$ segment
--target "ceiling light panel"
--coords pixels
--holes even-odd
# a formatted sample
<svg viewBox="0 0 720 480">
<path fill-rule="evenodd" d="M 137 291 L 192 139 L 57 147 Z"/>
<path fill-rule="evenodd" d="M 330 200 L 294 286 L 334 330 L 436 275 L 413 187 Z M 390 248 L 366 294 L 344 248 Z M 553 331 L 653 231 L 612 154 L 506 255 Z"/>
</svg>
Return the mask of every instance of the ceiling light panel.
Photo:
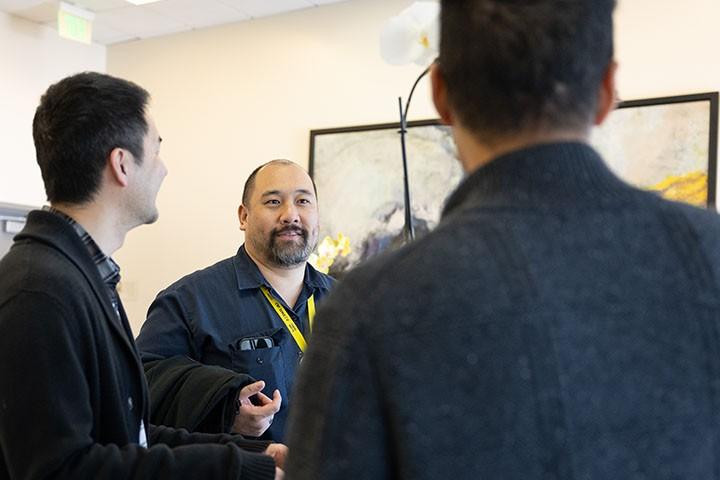
<svg viewBox="0 0 720 480">
<path fill-rule="evenodd" d="M 159 1 L 161 0 L 127 0 L 127 3 L 130 3 L 134 5 L 144 5 L 154 3 Z"/>
</svg>

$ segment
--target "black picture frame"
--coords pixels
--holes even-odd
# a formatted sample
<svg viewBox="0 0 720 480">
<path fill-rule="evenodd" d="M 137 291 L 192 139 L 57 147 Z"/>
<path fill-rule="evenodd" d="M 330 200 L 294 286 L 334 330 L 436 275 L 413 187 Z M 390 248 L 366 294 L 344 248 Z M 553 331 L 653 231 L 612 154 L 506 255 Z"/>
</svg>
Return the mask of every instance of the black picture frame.
<svg viewBox="0 0 720 480">
<path fill-rule="evenodd" d="M 717 162 L 718 137 L 718 92 L 703 93 L 630 100 L 618 102 L 616 109 L 602 127 L 595 129 L 595 134 L 609 128 L 611 132 L 607 134 L 615 145 L 621 144 L 626 140 L 633 142 L 644 142 L 651 137 L 653 148 L 660 148 L 657 142 L 664 142 L 666 152 L 658 152 L 654 158 L 640 156 L 638 161 L 649 166 L 662 164 L 659 156 L 664 155 L 680 167 L 677 151 L 702 150 L 702 154 L 693 155 L 694 152 L 688 152 L 688 157 L 693 156 L 695 165 L 702 168 L 706 178 L 706 184 L 702 202 L 695 196 L 694 201 L 677 193 L 660 192 L 668 199 L 686 201 L 697 206 L 716 207 Z M 632 178 L 618 168 L 616 173 L 630 183 L 642 188 L 654 190 L 652 181 L 645 182 L 638 178 Z M 600 151 L 606 161 L 612 165 L 617 156 L 604 148 L 601 142 L 593 142 L 594 146 Z M 623 116 L 628 117 L 623 122 L 617 122 Z M 652 134 L 647 134 L 652 129 L 657 130 Z M 696 187 L 689 185 L 696 192 Z"/>
<path fill-rule="evenodd" d="M 321 238 L 355 232 L 349 235 L 353 252 L 348 258 L 338 258 L 329 273 L 337 275 L 398 242 L 402 225 L 398 220 L 402 206 L 402 166 L 399 126 L 397 122 L 310 130 L 309 172 L 317 184 L 321 221 Z M 693 137 L 694 147 L 680 147 L 693 150 L 694 162 L 701 165 L 707 180 L 701 204 L 714 209 L 716 202 L 718 128 L 718 92 L 704 93 L 622 101 L 618 103 L 608 122 L 609 136 L 615 146 L 630 142 L 647 142 L 642 133 L 646 127 L 648 115 L 657 121 L 658 128 L 669 135 L 671 148 L 673 137 L 684 142 L 687 129 L 699 131 Z M 456 158 L 448 128 L 435 119 L 408 122 L 407 144 L 411 202 L 415 228 L 419 236 L 433 228 L 437 222 L 444 202 L 463 176 Z M 384 168 L 392 169 L 393 188 L 373 188 Z M 648 187 L 654 181 L 643 179 L 635 181 L 616 171 L 622 178 L 640 187 Z M 651 160 L 643 155 L 626 156 L 640 165 Z M 678 117 L 674 109 L 690 105 L 691 118 L 681 109 Z M 446 176 L 437 169 L 438 165 L 453 172 Z M 621 120 L 619 127 L 612 122 L 613 117 Z M 357 203 L 369 204 L 370 208 L 359 208 Z M 335 148 L 327 148 L 328 142 L 336 142 Z M 602 152 L 602 145 L 590 142 Z M 632 124 L 636 116 L 641 125 Z M 438 142 L 437 150 L 429 143 Z M 383 205 L 389 202 L 390 206 L 385 211 Z M 349 169 L 347 163 L 358 164 Z M 607 161 L 611 155 L 604 155 Z"/>
</svg>

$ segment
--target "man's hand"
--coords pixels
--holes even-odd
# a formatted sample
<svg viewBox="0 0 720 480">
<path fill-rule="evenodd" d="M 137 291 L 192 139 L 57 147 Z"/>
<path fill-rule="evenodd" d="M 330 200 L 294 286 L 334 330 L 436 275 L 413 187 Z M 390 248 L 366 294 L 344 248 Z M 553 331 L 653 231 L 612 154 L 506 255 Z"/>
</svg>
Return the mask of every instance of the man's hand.
<svg viewBox="0 0 720 480">
<path fill-rule="evenodd" d="M 276 466 L 281 469 L 284 468 L 284 464 L 287 456 L 288 451 L 288 447 L 286 445 L 279 443 L 270 443 L 264 453 L 265 454 L 271 456 L 275 461 Z"/>
<path fill-rule="evenodd" d="M 275 480 L 284 480 L 284 471 L 281 469 L 276 467 Z"/>
<path fill-rule="evenodd" d="M 254 437 L 258 437 L 264 433 L 272 423 L 275 414 L 279 411 L 282 400 L 279 390 L 275 390 L 271 399 L 260 391 L 265 387 L 265 382 L 261 381 L 257 381 L 241 389 L 238 395 L 238 399 L 240 404 L 239 411 L 235 418 L 233 425 L 232 432 Z M 250 401 L 250 397 L 256 395 L 260 405 L 255 405 Z"/>
</svg>

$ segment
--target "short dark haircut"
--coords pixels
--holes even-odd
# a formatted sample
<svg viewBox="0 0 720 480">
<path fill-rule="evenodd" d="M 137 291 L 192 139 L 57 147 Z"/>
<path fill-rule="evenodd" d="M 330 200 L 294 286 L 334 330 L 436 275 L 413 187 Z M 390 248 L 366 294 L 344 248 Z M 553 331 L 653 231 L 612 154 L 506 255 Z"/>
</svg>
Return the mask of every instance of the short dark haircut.
<svg viewBox="0 0 720 480">
<path fill-rule="evenodd" d="M 487 140 L 507 137 L 523 131 L 580 130 L 590 127 L 597 104 L 597 94 L 605 72 L 613 57 L 613 12 L 616 0 L 442 0 L 439 69 L 447 87 L 448 101 L 462 124 L 480 138 Z"/>
<path fill-rule="evenodd" d="M 115 148 L 124 148 L 131 152 L 138 163 L 143 159 L 143 140 L 149 128 L 145 117 L 149 96 L 147 91 L 135 84 L 126 80 L 95 72 L 84 72 L 66 78 L 50 86 L 41 99 L 33 120 L 33 131 L 37 160 L 40 167 L 48 201 L 61 203 L 82 204 L 92 199 L 100 187 L 102 173 L 109 154 Z"/>
<path fill-rule="evenodd" d="M 242 200 L 242 204 L 247 207 L 254 188 L 256 176 L 260 170 L 266 166 L 273 164 L 278 164 L 298 166 L 296 163 L 286 159 L 275 159 L 261 165 L 254 169 L 248 177 L 244 185 Z M 315 195 L 317 199 L 317 189 L 314 180 L 310 177 Z"/>
</svg>

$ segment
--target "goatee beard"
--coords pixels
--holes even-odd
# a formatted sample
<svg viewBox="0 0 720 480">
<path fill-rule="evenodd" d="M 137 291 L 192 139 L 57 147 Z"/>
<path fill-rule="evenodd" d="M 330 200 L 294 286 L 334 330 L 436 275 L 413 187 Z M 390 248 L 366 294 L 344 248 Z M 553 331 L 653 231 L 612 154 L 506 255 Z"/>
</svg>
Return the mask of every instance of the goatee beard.
<svg viewBox="0 0 720 480">
<path fill-rule="evenodd" d="M 307 240 L 308 238 L 308 231 L 302 227 L 294 226 L 291 226 L 280 229 L 272 230 L 269 248 L 269 258 L 275 264 L 284 267 L 292 267 L 306 262 L 312 252 L 314 245 L 309 245 Z M 298 244 L 292 242 L 286 245 L 279 245 L 277 241 L 277 236 L 291 232 L 297 233 L 300 237 L 302 241 Z"/>
</svg>

